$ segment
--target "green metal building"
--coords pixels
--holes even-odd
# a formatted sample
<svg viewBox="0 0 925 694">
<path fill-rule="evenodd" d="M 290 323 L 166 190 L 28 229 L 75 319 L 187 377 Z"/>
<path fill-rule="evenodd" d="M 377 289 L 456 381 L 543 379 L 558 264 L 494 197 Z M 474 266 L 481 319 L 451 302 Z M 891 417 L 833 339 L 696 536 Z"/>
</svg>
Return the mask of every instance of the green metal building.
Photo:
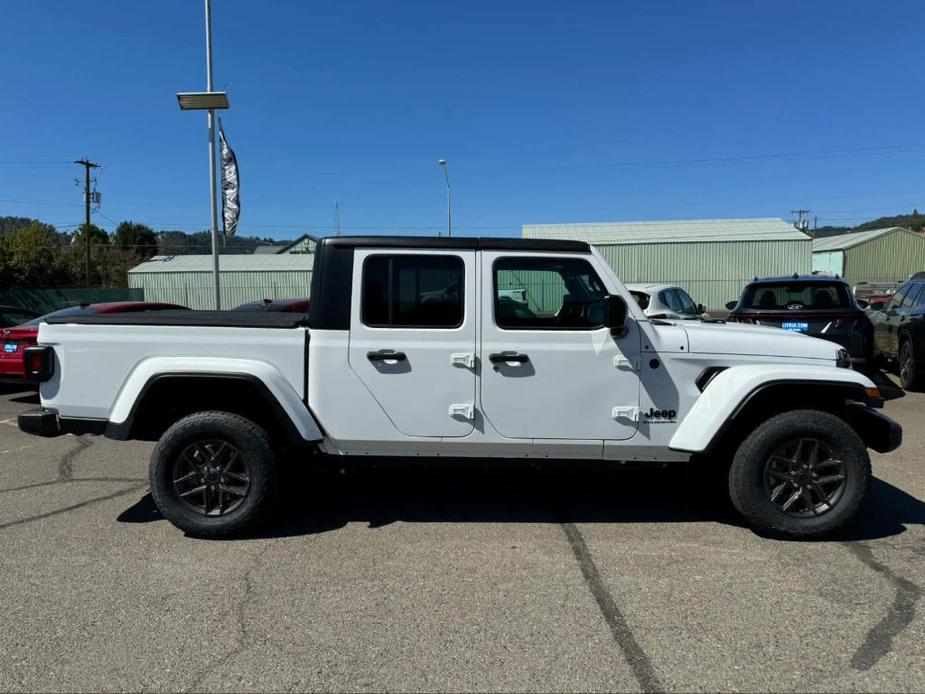
<svg viewBox="0 0 925 694">
<path fill-rule="evenodd" d="M 523 237 L 582 240 L 592 244 L 600 251 L 625 283 L 672 283 L 681 286 L 698 302 L 711 309 L 717 309 L 738 298 L 744 285 L 756 276 L 785 275 L 810 272 L 812 264 L 812 239 L 779 217 L 753 219 L 730 219 L 523 225 Z"/>
<path fill-rule="evenodd" d="M 223 309 L 233 308 L 243 303 L 266 299 L 305 298 L 309 296 L 314 255 L 310 253 L 226 255 L 220 256 L 220 275 L 221 305 Z M 211 255 L 179 255 L 175 256 L 156 256 L 130 270 L 128 274 L 128 287 L 142 290 L 144 300 L 176 303 L 195 309 L 213 309 L 214 303 Z"/>
<path fill-rule="evenodd" d="M 901 227 L 893 227 L 844 234 L 813 240 L 813 271 L 842 275 L 854 288 L 860 283 L 887 283 L 894 284 L 903 282 L 916 272 L 925 271 L 925 236 Z"/>
</svg>

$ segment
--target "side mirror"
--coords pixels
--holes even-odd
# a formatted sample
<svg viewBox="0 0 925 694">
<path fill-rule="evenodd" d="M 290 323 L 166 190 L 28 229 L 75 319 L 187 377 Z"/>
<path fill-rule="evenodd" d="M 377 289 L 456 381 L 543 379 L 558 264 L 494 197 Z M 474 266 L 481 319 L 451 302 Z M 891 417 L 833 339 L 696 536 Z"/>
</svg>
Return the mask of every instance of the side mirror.
<svg viewBox="0 0 925 694">
<path fill-rule="evenodd" d="M 876 301 L 869 304 L 869 308 L 874 311 L 883 311 L 887 303 L 883 301 Z"/>
<path fill-rule="evenodd" d="M 866 301 L 862 299 L 856 299 L 856 303 L 860 308 L 865 309 L 869 307 L 870 306 L 869 302 Z"/>
<path fill-rule="evenodd" d="M 611 334 L 617 338 L 625 334 L 625 327 L 627 315 L 627 306 L 623 299 L 617 295 L 607 295 L 604 300 L 605 312 L 603 323 L 604 326 L 610 328 Z"/>
<path fill-rule="evenodd" d="M 725 308 L 730 311 L 734 310 L 736 307 L 738 302 L 736 301 L 732 301 L 725 304 Z"/>
<path fill-rule="evenodd" d="M 706 312 L 705 306 L 702 304 L 697 304 L 697 310 L 698 314 L 702 314 Z"/>
</svg>

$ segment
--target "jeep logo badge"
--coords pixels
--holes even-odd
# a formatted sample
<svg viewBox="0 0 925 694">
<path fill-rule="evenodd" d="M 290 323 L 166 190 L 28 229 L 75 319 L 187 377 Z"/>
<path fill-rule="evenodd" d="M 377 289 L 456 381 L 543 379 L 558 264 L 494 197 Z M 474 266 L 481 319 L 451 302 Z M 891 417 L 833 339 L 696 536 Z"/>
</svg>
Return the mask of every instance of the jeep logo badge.
<svg viewBox="0 0 925 694">
<path fill-rule="evenodd" d="M 656 410 L 655 408 L 651 408 L 648 412 L 644 413 L 645 419 L 656 419 L 671 420 L 675 419 L 677 414 L 676 410 L 670 409 L 666 409 Z"/>
</svg>

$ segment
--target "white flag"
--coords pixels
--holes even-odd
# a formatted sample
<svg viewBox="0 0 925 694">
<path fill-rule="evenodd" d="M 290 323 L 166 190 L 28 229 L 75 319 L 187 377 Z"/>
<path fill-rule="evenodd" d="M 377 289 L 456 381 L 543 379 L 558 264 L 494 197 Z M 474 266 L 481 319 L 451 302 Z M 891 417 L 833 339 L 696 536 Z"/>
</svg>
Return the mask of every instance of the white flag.
<svg viewBox="0 0 925 694">
<path fill-rule="evenodd" d="M 221 154 L 223 231 L 225 235 L 231 236 L 235 234 L 240 212 L 239 185 L 239 172 L 235 153 L 228 144 L 224 134 L 221 120 L 219 117 L 219 128 L 220 150 Z"/>
</svg>

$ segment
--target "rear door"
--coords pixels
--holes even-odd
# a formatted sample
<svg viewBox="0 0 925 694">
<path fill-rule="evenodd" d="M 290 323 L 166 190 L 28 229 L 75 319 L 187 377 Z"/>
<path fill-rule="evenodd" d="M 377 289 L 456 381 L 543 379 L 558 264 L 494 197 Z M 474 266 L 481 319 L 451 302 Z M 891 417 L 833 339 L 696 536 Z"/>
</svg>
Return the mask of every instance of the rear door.
<svg viewBox="0 0 925 694">
<path fill-rule="evenodd" d="M 462 437 L 473 431 L 476 376 L 475 371 L 477 271 L 474 251 L 402 251 L 357 249 L 354 255 L 353 294 L 349 343 L 349 364 L 399 432 L 411 437 Z"/>
<path fill-rule="evenodd" d="M 602 299 L 614 289 L 606 287 L 586 255 L 514 253 L 482 250 L 481 270 L 485 289 L 482 294 L 481 403 L 485 418 L 504 437 L 542 440 L 580 440 L 587 443 L 589 453 L 605 439 L 616 440 L 631 438 L 638 428 L 640 333 L 637 323 L 629 318 L 626 334 L 617 339 L 602 324 L 604 315 Z M 509 297 L 522 293 L 526 300 L 521 302 Z"/>
<path fill-rule="evenodd" d="M 883 315 L 876 325 L 875 334 L 875 346 L 880 351 L 895 355 L 897 354 L 897 330 L 900 320 L 899 310 L 903 303 L 911 285 L 906 283 L 891 297 L 884 310 Z"/>
</svg>

